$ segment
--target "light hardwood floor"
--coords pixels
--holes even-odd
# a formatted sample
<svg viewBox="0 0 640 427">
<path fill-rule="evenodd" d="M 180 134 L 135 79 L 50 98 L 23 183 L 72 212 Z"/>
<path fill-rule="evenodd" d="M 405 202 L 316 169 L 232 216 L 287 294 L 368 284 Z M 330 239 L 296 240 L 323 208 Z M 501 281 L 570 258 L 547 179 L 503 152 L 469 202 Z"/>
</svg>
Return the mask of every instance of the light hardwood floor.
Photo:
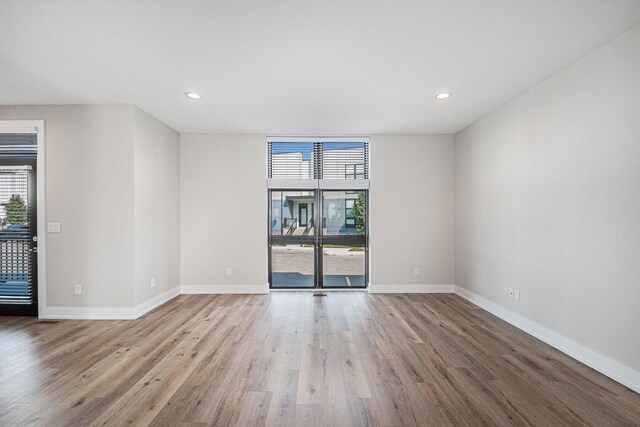
<svg viewBox="0 0 640 427">
<path fill-rule="evenodd" d="M 269 295 L 196 295 L 179 297 L 136 321 L 41 321 L 31 318 L 0 318 L 0 425 L 147 425 L 164 426 L 211 425 L 334 426 L 365 425 L 582 425 L 605 426 L 640 425 L 640 396 L 456 296 L 448 294 L 371 295 L 364 293 L 336 293 L 316 298 L 307 293 L 273 293 Z"/>
</svg>

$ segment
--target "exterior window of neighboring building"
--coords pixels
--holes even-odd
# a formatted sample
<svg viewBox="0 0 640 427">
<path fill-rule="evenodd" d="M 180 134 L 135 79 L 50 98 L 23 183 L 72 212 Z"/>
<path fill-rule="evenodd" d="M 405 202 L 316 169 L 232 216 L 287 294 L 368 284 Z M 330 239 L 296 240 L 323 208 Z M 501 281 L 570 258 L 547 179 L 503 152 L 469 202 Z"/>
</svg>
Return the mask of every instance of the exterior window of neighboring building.
<svg viewBox="0 0 640 427">
<path fill-rule="evenodd" d="M 345 166 L 345 179 L 365 179 L 365 169 L 364 164 L 350 164 Z"/>
<path fill-rule="evenodd" d="M 355 228 L 356 226 L 356 222 L 355 218 L 353 214 L 353 208 L 355 200 L 353 199 L 346 199 L 345 202 L 345 227 L 348 228 Z"/>
</svg>

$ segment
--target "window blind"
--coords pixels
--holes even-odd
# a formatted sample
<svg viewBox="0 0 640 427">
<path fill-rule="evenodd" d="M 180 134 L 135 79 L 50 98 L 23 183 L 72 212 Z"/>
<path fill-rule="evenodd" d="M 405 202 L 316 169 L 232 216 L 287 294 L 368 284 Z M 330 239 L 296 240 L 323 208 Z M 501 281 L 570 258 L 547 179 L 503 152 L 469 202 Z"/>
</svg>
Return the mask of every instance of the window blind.
<svg viewBox="0 0 640 427">
<path fill-rule="evenodd" d="M 362 180 L 369 179 L 369 143 L 365 140 L 358 141 L 319 140 L 311 142 L 303 141 L 268 141 L 267 154 L 268 179 L 314 179 L 337 180 Z"/>
<path fill-rule="evenodd" d="M 0 133 L 0 155 L 5 154 L 13 155 L 20 154 L 35 155 L 37 152 L 37 134 L 26 134 L 22 133 L 18 134 L 8 133 Z"/>
<path fill-rule="evenodd" d="M 316 157 L 314 142 L 268 142 L 268 177 L 275 179 L 313 179 L 316 175 L 315 169 Z"/>
</svg>

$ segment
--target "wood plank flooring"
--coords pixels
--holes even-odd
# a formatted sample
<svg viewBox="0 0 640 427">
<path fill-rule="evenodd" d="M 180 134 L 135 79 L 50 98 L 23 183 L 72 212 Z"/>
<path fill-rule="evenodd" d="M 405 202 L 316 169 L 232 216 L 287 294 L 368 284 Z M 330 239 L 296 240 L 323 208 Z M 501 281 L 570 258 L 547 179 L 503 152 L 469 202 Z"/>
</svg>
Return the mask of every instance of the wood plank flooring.
<svg viewBox="0 0 640 427">
<path fill-rule="evenodd" d="M 326 297 L 313 297 L 307 293 L 273 293 L 269 295 L 182 295 L 136 321 L 41 321 L 31 318 L 0 318 L 0 425 L 84 426 L 119 425 L 186 426 L 226 425 L 315 426 L 479 425 L 608 426 L 640 425 L 640 395 L 626 388 L 456 296 L 449 294 L 372 295 L 365 293 L 333 293 Z"/>
</svg>

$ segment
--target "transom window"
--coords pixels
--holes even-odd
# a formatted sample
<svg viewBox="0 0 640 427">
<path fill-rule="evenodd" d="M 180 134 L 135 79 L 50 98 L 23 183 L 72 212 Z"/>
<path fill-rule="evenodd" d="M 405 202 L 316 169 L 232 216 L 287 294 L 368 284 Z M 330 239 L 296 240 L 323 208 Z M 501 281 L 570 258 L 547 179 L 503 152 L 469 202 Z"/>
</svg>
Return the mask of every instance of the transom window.
<svg viewBox="0 0 640 427">
<path fill-rule="evenodd" d="M 268 140 L 268 179 L 318 179 L 341 180 L 363 180 L 369 178 L 369 147 L 368 140 L 362 139 L 319 139 L 310 141 L 302 139 L 298 140 Z"/>
</svg>

